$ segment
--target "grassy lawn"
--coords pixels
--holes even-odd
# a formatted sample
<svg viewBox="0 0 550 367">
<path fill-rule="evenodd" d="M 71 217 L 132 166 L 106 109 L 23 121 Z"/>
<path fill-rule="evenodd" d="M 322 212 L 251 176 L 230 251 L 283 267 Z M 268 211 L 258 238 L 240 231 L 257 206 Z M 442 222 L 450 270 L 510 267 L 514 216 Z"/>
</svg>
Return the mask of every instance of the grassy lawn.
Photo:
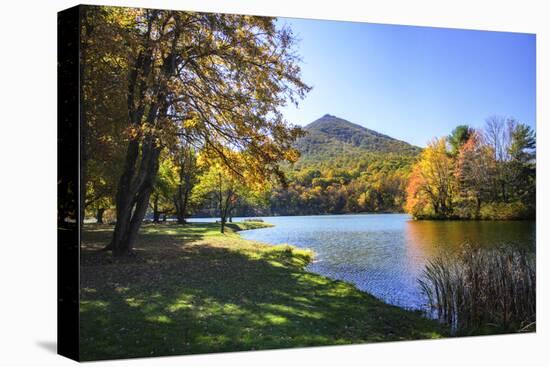
<svg viewBox="0 0 550 367">
<path fill-rule="evenodd" d="M 96 251 L 109 242 L 112 226 L 87 226 L 84 234 L 81 255 L 81 359 L 86 360 L 266 349 L 431 338 L 439 338 L 447 333 L 440 325 L 417 314 L 388 305 L 344 282 L 334 280 L 302 270 L 312 257 L 312 253 L 285 245 L 270 246 L 242 239 L 236 231 L 268 225 L 263 223 L 229 223 L 226 235 L 219 233 L 219 225 L 212 223 L 180 226 L 174 224 L 158 225 L 143 225 L 136 247 L 136 256 L 124 259 L 113 259 L 110 254 Z"/>
</svg>

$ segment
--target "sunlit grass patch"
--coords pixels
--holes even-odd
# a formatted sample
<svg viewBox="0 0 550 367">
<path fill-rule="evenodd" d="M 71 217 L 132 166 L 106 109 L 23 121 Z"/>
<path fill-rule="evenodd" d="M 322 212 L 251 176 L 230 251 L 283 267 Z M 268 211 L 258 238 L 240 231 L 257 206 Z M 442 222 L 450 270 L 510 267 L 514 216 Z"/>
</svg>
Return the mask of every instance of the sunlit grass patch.
<svg viewBox="0 0 550 367">
<path fill-rule="evenodd" d="M 183 294 L 179 296 L 178 296 L 174 303 L 168 305 L 167 310 L 171 312 L 175 312 L 180 310 L 191 309 L 193 306 L 193 298 L 191 295 L 187 294 Z"/>
<path fill-rule="evenodd" d="M 154 315 L 152 316 L 146 316 L 145 320 L 146 319 L 148 321 L 161 323 L 166 324 L 171 323 L 172 321 L 168 316 L 164 315 Z"/>
<path fill-rule="evenodd" d="M 109 306 L 108 302 L 99 300 L 84 300 L 80 302 L 80 310 L 81 312 L 85 312 L 91 310 L 103 309 L 104 311 Z"/>
<path fill-rule="evenodd" d="M 143 305 L 144 301 L 143 299 L 138 299 L 131 297 L 126 299 L 125 300 L 128 305 L 132 307 L 139 307 Z"/>
</svg>

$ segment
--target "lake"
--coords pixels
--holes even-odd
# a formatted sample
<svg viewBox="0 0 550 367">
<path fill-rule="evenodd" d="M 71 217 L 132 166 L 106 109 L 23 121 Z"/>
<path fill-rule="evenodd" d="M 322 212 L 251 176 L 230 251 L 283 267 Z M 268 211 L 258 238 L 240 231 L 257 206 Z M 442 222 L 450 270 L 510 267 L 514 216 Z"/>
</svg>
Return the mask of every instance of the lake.
<svg viewBox="0 0 550 367">
<path fill-rule="evenodd" d="M 288 243 L 299 247 L 313 249 L 316 254 L 315 261 L 308 266 L 308 270 L 335 279 L 343 280 L 354 284 L 359 288 L 389 303 L 408 309 L 423 309 L 425 304 L 417 280 L 421 275 L 427 261 L 445 252 L 451 256 L 459 251 L 465 242 L 488 248 L 506 244 L 535 251 L 535 221 L 414 221 L 408 214 L 359 214 L 357 215 L 338 215 L 261 217 L 265 222 L 272 223 L 275 227 L 240 232 L 243 238 L 273 244 Z M 195 219 L 192 221 L 205 221 L 205 219 Z M 237 222 L 243 218 L 233 218 Z"/>
</svg>

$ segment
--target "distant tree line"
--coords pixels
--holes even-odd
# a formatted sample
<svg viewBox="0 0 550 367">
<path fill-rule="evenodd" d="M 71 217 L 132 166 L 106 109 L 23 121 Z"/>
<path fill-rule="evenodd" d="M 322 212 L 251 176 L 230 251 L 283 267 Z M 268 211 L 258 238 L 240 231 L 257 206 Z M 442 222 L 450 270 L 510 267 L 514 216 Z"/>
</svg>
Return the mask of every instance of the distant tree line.
<svg viewBox="0 0 550 367">
<path fill-rule="evenodd" d="M 298 166 L 288 173 L 288 185 L 276 187 L 270 196 L 268 210 L 269 214 L 276 215 L 344 214 L 349 213 L 376 212 L 402 212 L 405 199 L 405 191 L 407 180 L 414 157 L 395 154 L 373 153 L 366 153 L 349 156 L 343 156 L 336 159 L 322 162 L 304 164 L 302 167 Z"/>
</svg>

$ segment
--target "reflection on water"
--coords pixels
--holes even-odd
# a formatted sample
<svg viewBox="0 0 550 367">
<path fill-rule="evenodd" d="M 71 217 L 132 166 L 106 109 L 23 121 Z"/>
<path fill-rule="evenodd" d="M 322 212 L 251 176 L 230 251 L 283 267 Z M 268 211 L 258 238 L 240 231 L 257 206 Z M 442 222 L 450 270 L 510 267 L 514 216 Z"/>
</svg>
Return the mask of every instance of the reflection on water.
<svg viewBox="0 0 550 367">
<path fill-rule="evenodd" d="M 273 217 L 262 218 L 267 222 L 272 223 L 275 227 L 246 231 L 241 233 L 244 238 L 273 244 L 288 243 L 301 247 L 313 249 L 317 253 L 316 262 L 308 266 L 308 270 L 333 278 L 347 281 L 387 302 L 406 308 L 421 309 L 425 304 L 416 281 L 422 272 L 427 261 L 443 252 L 451 254 L 456 253 L 464 243 L 485 247 L 491 247 L 507 244 L 535 251 L 535 223 L 526 221 L 501 222 L 479 221 L 412 221 L 407 214 L 367 214 L 356 215 Z"/>
<path fill-rule="evenodd" d="M 406 239 L 409 246 L 419 246 L 428 256 L 433 255 L 441 251 L 445 251 L 456 252 L 465 243 L 489 248 L 504 245 L 509 245 L 534 251 L 535 249 L 535 222 L 529 221 L 508 221 L 504 222 L 494 221 L 414 221 L 410 220 L 405 222 L 405 227 Z"/>
</svg>

